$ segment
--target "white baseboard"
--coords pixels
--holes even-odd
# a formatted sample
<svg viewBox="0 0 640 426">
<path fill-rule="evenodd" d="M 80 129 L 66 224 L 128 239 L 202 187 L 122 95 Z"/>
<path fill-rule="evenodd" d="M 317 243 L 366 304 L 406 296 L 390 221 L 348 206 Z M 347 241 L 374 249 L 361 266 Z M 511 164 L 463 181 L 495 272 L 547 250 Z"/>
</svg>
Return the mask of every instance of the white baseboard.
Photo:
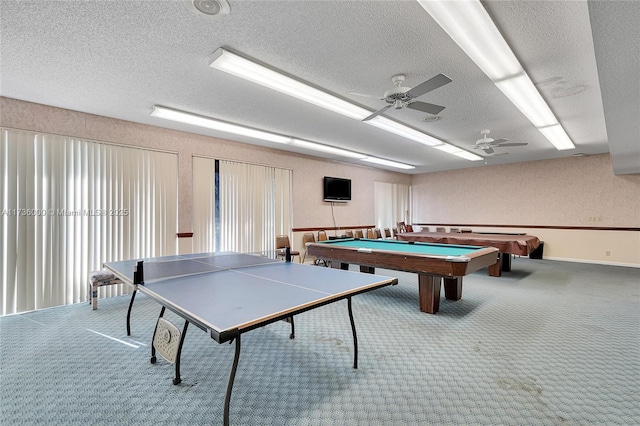
<svg viewBox="0 0 640 426">
<path fill-rule="evenodd" d="M 617 262 L 599 261 L 584 259 L 561 258 L 557 257 L 543 257 L 543 260 L 565 261 L 567 262 L 582 263 L 597 264 L 613 266 L 620 266 L 625 267 L 640 268 L 640 264 L 628 263 Z"/>
</svg>

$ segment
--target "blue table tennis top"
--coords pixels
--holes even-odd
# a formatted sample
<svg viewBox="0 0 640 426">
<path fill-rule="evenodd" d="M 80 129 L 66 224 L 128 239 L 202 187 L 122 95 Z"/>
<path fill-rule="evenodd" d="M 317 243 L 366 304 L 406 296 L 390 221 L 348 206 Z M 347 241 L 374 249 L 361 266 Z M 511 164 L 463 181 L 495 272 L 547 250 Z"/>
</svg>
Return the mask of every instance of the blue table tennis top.
<svg viewBox="0 0 640 426">
<path fill-rule="evenodd" d="M 225 332 L 245 330 L 336 300 L 398 282 L 396 278 L 279 261 L 258 256 L 226 252 L 228 253 L 206 253 L 191 255 L 144 259 L 145 280 L 138 289 L 201 328 L 208 330 L 217 341 L 226 341 Z M 108 262 L 103 265 L 126 282 L 133 284 L 133 269 L 139 259 L 116 262 Z"/>
</svg>

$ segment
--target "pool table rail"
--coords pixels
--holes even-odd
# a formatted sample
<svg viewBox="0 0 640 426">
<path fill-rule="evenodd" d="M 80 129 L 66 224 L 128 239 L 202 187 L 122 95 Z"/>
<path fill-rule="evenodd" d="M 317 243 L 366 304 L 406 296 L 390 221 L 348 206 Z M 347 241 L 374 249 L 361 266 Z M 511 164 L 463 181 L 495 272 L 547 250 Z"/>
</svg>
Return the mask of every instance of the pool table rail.
<svg viewBox="0 0 640 426">
<path fill-rule="evenodd" d="M 353 264 L 373 268 L 380 268 L 404 271 L 444 277 L 452 277 L 463 276 L 481 269 L 495 264 L 498 260 L 499 251 L 492 247 L 485 247 L 463 256 L 452 256 L 432 254 L 428 255 L 394 250 L 375 249 L 367 250 L 356 250 L 348 246 L 334 246 L 330 243 L 310 243 L 307 249 L 309 254 L 325 260 L 346 264 Z"/>
</svg>

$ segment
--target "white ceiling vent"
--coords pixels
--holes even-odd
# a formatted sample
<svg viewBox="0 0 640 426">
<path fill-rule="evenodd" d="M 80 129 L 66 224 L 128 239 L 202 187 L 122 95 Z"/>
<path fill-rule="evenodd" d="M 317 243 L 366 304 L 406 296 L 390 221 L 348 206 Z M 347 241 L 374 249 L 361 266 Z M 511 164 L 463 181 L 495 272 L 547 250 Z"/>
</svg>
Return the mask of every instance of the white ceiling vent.
<svg viewBox="0 0 640 426">
<path fill-rule="evenodd" d="M 202 17 L 215 18 L 222 17 L 229 14 L 230 10 L 230 4 L 225 0 L 185 0 L 184 3 L 191 12 Z"/>
</svg>

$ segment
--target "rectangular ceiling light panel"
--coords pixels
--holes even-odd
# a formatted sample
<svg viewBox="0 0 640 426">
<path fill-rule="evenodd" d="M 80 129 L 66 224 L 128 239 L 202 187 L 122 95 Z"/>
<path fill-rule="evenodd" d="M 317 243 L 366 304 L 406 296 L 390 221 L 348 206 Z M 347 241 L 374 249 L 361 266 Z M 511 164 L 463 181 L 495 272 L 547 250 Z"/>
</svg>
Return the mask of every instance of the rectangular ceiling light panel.
<svg viewBox="0 0 640 426">
<path fill-rule="evenodd" d="M 387 160 L 374 157 L 367 157 L 362 160 L 364 161 L 377 164 L 384 165 L 397 168 L 409 170 L 410 169 L 414 169 L 415 167 L 414 166 Z"/>
<path fill-rule="evenodd" d="M 483 160 L 483 157 L 477 155 L 467 151 L 461 149 L 455 146 L 448 144 L 444 143 L 444 144 L 434 147 L 437 149 L 450 154 L 472 161 L 478 161 Z"/>
<path fill-rule="evenodd" d="M 417 0 L 420 4 L 442 28 L 528 119 L 538 128 L 550 126 L 560 125 L 557 119 L 515 56 L 482 4 L 479 0 L 438 1 L 430 0 Z M 558 146 L 557 138 L 549 141 L 558 149 L 572 149 L 576 147 L 563 129 L 564 136 Z M 542 132 L 546 137 L 547 132 Z"/>
<path fill-rule="evenodd" d="M 193 114 L 160 106 L 154 106 L 151 115 L 158 118 L 161 118 L 183 123 L 225 132 L 282 144 L 288 144 L 292 141 L 290 137 L 280 135 L 221 121 L 215 120 L 214 119 Z"/>
<path fill-rule="evenodd" d="M 558 121 L 528 76 L 524 73 L 519 76 L 494 83 L 507 97 L 527 118 L 535 127 L 544 127 L 558 124 Z"/>
<path fill-rule="evenodd" d="M 446 1 L 418 0 L 420 4 L 478 66 L 494 81 L 517 75 L 523 72 L 522 67 L 482 5 L 479 1 Z"/>
<path fill-rule="evenodd" d="M 538 129 L 555 147 L 558 150 L 565 150 L 574 149 L 575 147 L 573 143 L 561 125 L 557 124 L 552 126 L 544 127 Z"/>
<path fill-rule="evenodd" d="M 268 132 L 250 128 L 194 114 L 156 105 L 152 110 L 151 115 L 155 117 L 196 126 L 254 138 L 267 141 L 295 146 L 302 148 L 331 154 L 385 165 L 402 169 L 413 169 L 413 166 L 382 159 L 373 159 L 366 155 L 338 148 Z"/>
<path fill-rule="evenodd" d="M 327 153 L 341 156 L 349 158 L 360 159 L 364 159 L 368 156 L 358 153 L 330 146 L 293 138 L 291 144 L 293 146 L 297 146 L 303 148 Z"/>
<path fill-rule="evenodd" d="M 408 127 L 387 118 L 380 116 L 376 116 L 376 117 L 366 122 L 366 123 L 379 128 L 403 137 L 409 139 L 413 140 L 422 144 L 433 147 L 444 143 L 440 140 L 431 136 Z"/>
<path fill-rule="evenodd" d="M 357 120 L 361 120 L 371 114 L 365 109 L 357 106 L 278 72 L 242 57 L 223 48 L 219 48 L 212 55 L 210 61 L 210 67 L 226 72 L 280 92 Z"/>
</svg>

